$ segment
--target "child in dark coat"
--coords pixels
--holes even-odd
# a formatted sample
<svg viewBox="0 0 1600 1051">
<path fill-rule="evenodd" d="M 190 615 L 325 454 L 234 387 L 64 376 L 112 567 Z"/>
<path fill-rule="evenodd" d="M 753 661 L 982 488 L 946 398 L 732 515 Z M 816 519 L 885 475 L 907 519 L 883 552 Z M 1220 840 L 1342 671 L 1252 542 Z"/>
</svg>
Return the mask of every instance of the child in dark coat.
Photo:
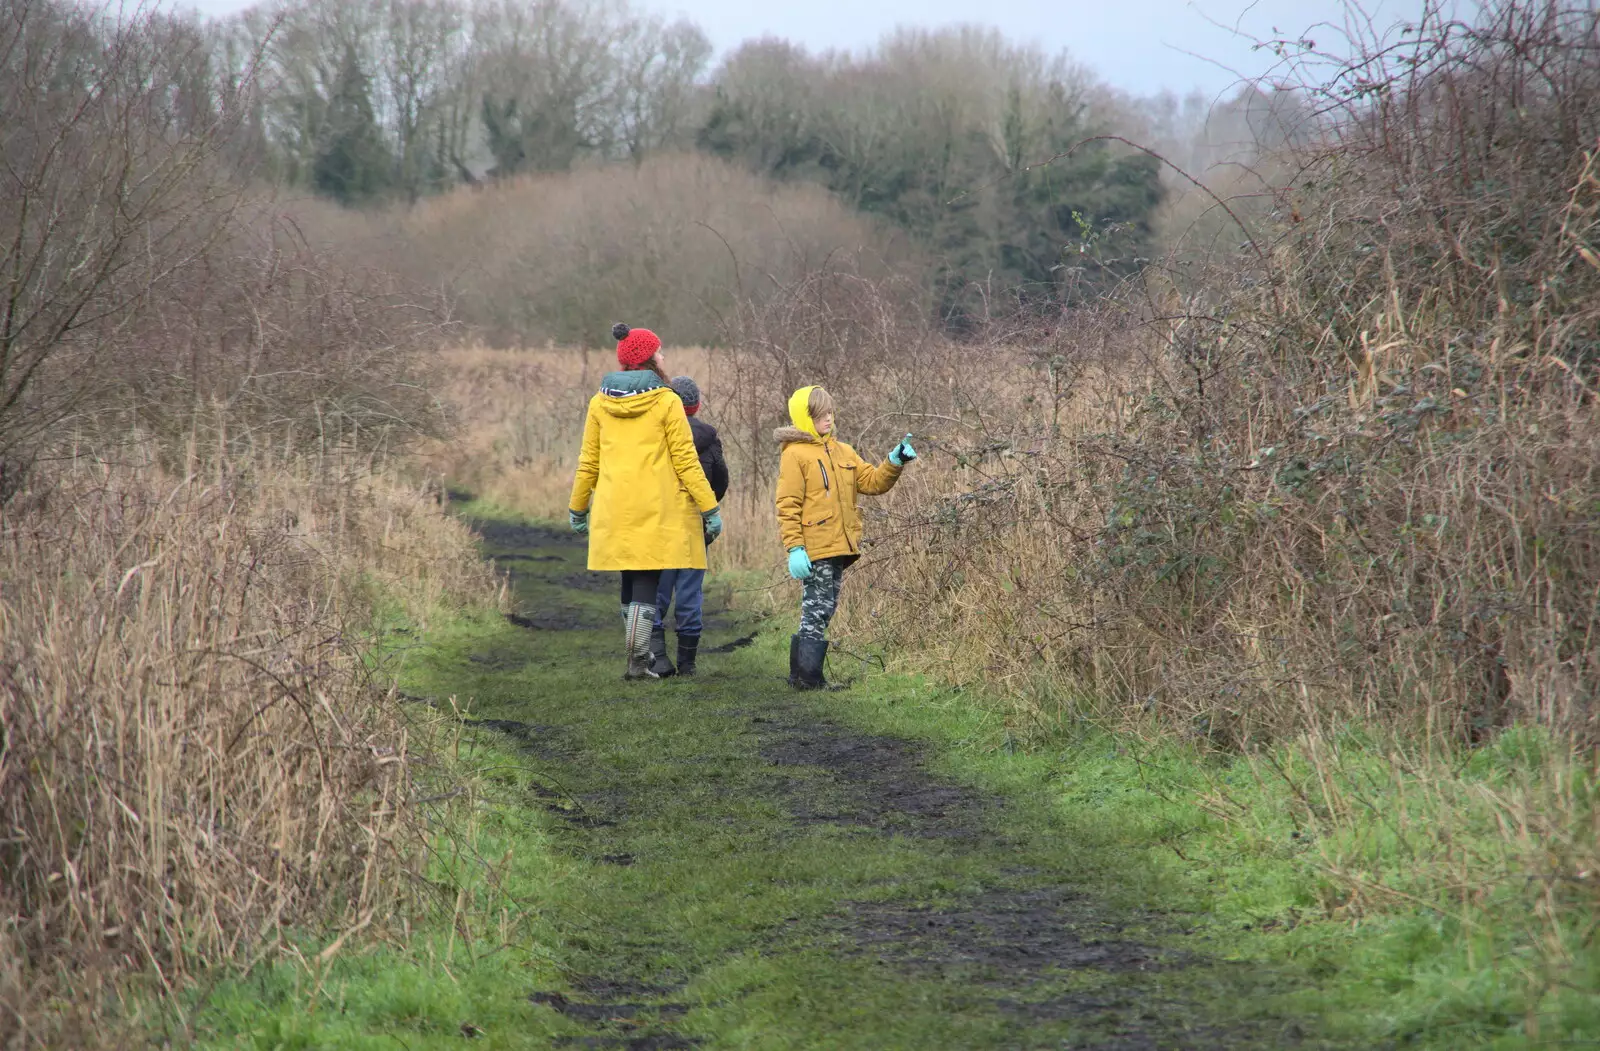
<svg viewBox="0 0 1600 1051">
<path fill-rule="evenodd" d="M 695 674 L 697 651 L 703 627 L 702 612 L 705 569 L 663 570 L 657 595 L 657 618 L 651 643 L 652 671 L 661 676 Z M 729 488 L 729 475 L 717 429 L 697 416 L 701 403 L 700 390 L 692 377 L 680 376 L 671 380 L 671 386 L 683 403 L 701 466 L 719 503 Z M 666 653 L 665 625 L 669 608 L 674 607 L 679 661 L 675 670 Z"/>
</svg>

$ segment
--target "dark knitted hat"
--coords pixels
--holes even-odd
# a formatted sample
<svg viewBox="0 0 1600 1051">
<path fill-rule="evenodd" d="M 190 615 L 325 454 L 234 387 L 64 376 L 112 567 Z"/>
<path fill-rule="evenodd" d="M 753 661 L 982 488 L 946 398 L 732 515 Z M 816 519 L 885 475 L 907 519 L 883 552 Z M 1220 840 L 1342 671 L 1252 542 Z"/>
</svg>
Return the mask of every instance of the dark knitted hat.
<svg viewBox="0 0 1600 1051">
<path fill-rule="evenodd" d="M 700 390 L 694 380 L 687 376 L 679 376 L 672 379 L 670 385 L 682 402 L 688 415 L 693 415 L 698 409 L 701 398 Z"/>
<path fill-rule="evenodd" d="M 631 329 L 626 325 L 619 322 L 613 326 L 612 335 L 618 341 L 617 354 L 619 364 L 626 369 L 635 369 L 651 359 L 661 347 L 661 340 L 651 330 L 640 328 Z"/>
</svg>

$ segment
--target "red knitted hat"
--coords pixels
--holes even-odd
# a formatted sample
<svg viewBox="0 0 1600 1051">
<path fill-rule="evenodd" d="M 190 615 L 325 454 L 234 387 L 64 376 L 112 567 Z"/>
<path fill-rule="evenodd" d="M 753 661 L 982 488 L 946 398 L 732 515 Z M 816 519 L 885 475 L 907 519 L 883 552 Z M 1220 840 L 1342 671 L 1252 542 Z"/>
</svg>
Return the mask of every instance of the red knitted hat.
<svg viewBox="0 0 1600 1051">
<path fill-rule="evenodd" d="M 635 369 L 651 359 L 661 347 L 661 340 L 651 330 L 640 328 L 630 329 L 625 324 L 617 323 L 612 330 L 613 337 L 618 341 L 617 356 L 620 365 L 626 369 Z"/>
</svg>

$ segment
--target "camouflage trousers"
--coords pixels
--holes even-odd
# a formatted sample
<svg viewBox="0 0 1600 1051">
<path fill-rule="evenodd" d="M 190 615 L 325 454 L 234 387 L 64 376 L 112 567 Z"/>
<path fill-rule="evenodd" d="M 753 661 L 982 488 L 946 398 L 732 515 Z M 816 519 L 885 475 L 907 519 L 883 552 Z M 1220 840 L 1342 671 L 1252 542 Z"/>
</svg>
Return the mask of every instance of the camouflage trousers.
<svg viewBox="0 0 1600 1051">
<path fill-rule="evenodd" d="M 804 583 L 798 637 L 819 641 L 825 640 L 827 628 L 837 609 L 841 580 L 845 567 L 835 561 L 826 560 L 812 563 L 812 574 Z"/>
</svg>

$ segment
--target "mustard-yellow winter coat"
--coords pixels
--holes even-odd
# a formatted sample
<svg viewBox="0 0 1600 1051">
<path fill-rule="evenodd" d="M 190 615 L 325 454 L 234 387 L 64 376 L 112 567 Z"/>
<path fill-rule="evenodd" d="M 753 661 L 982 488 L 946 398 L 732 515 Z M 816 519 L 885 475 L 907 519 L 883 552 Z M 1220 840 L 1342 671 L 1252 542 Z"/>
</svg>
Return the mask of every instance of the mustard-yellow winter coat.
<svg viewBox="0 0 1600 1051">
<path fill-rule="evenodd" d="M 707 568 L 702 514 L 719 506 L 699 463 L 687 418 L 680 397 L 648 372 L 609 373 L 589 404 L 579 462 L 568 507 L 575 512 L 591 511 L 587 568 L 596 571 Z"/>
<path fill-rule="evenodd" d="M 812 387 L 796 390 L 788 405 L 794 426 L 779 428 L 774 435 L 782 445 L 776 503 L 782 541 L 786 550 L 804 546 L 811 561 L 860 553 L 862 526 L 856 503 L 857 494 L 880 495 L 888 492 L 898 480 L 902 469 L 887 462 L 875 465 L 864 460 L 848 445 L 829 436 L 819 436 L 807 408 Z"/>
</svg>

